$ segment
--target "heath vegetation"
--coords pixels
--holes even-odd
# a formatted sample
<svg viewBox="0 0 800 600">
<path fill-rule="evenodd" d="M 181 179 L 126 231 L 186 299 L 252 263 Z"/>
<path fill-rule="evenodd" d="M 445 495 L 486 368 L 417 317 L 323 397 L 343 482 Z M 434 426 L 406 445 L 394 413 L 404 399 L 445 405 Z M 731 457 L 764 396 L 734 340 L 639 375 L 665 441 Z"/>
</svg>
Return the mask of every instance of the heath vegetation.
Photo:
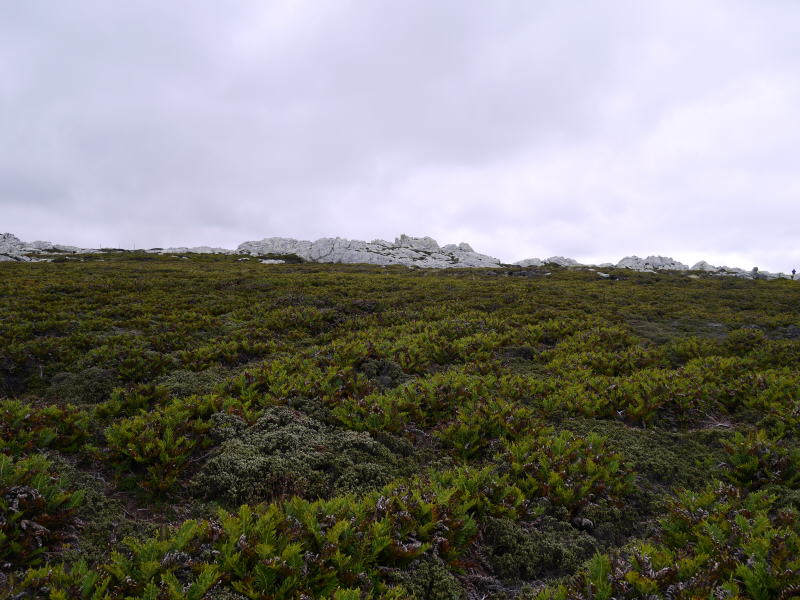
<svg viewBox="0 0 800 600">
<path fill-rule="evenodd" d="M 586 269 L 503 268 L 450 270 L 293 263 L 270 266 L 220 255 L 164 256 L 118 251 L 56 263 L 0 263 L 0 598 L 124 600 L 439 599 L 800 598 L 800 289 L 795 282 L 611 271 L 608 279 Z"/>
</svg>

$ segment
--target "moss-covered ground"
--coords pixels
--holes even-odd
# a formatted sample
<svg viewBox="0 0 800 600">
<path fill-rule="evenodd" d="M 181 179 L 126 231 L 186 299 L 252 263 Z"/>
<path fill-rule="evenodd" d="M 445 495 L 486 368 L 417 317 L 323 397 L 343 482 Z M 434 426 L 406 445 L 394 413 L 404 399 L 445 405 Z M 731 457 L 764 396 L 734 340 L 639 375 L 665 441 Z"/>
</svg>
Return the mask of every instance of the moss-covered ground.
<svg viewBox="0 0 800 600">
<path fill-rule="evenodd" d="M 393 267 L 305 264 L 266 265 L 219 255 L 176 257 L 122 251 L 49 263 L 0 263 L 0 597 L 128 599 L 483 598 L 800 598 L 800 285 L 794 282 L 612 271 L 607 279 L 588 269 L 530 268 L 431 271 Z"/>
</svg>

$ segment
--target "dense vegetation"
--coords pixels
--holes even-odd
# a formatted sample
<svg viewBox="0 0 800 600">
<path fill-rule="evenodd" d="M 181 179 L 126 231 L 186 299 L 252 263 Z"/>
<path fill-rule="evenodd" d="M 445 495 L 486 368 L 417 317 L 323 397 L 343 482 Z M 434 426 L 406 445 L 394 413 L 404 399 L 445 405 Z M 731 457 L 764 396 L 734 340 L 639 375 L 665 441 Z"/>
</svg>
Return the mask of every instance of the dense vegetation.
<svg viewBox="0 0 800 600">
<path fill-rule="evenodd" d="M 0 597 L 67 599 L 287 599 L 634 598 L 800 598 L 800 284 L 791 282 L 613 271 L 607 280 L 590 271 L 553 268 L 431 271 L 346 265 L 292 264 L 270 266 L 223 256 L 172 257 L 120 252 L 50 263 L 0 265 Z"/>
</svg>

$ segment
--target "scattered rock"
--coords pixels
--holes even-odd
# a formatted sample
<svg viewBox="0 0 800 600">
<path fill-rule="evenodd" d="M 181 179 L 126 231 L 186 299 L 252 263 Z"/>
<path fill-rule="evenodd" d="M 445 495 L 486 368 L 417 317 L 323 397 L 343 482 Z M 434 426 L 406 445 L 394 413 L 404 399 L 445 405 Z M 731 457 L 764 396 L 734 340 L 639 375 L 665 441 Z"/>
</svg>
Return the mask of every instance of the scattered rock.
<svg viewBox="0 0 800 600">
<path fill-rule="evenodd" d="M 184 254 L 242 254 L 259 257 L 262 264 L 279 264 L 287 262 L 360 263 L 384 266 L 395 265 L 424 268 L 494 268 L 504 266 L 499 259 L 476 252 L 466 243 L 440 245 L 432 237 L 414 237 L 403 234 L 392 242 L 376 239 L 369 242 L 339 238 L 323 238 L 313 241 L 276 237 L 244 242 L 235 250 L 209 246 L 160 248 L 152 248 L 146 252 L 172 255 L 185 260 Z M 650 256 L 643 258 L 627 255 L 616 264 L 604 263 L 595 266 L 602 268 L 624 268 L 641 272 L 654 273 L 660 270 L 683 271 L 703 271 L 719 276 L 731 276 L 749 279 L 795 279 L 791 274 L 773 273 L 754 269 L 748 270 L 723 266 L 717 267 L 702 260 L 690 267 L 670 257 Z M 105 250 L 86 249 L 43 241 L 24 242 L 9 232 L 0 235 L 0 262 L 24 262 L 50 260 L 63 261 L 62 254 L 95 253 Z M 573 259 L 561 256 L 552 256 L 546 259 L 530 258 L 515 262 L 514 267 L 539 267 L 550 264 L 566 267 L 586 266 Z M 597 273 L 602 278 L 617 278 L 603 273 Z M 236 260 L 245 261 L 248 256 Z"/>
</svg>

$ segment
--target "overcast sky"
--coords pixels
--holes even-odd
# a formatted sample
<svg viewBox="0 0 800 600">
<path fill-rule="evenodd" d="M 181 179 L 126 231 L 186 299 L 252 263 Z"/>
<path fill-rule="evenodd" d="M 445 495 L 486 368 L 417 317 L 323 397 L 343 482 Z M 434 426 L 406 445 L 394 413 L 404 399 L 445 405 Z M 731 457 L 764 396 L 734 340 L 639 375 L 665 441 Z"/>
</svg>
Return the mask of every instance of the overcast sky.
<svg viewBox="0 0 800 600">
<path fill-rule="evenodd" d="M 27 0 L 0 4 L 0 228 L 28 241 L 42 239 L 84 246 L 238 245 L 241 241 L 277 236 L 313 239 L 329 236 L 394 239 L 398 234 L 429 235 L 444 243 L 467 241 L 478 251 L 509 261 L 560 254 L 586 262 L 615 261 L 627 254 L 664 254 L 689 263 L 703 258 L 715 264 L 784 271 L 800 265 L 800 3 L 795 0 L 649 1 L 285 0 L 188 1 Z"/>
</svg>

